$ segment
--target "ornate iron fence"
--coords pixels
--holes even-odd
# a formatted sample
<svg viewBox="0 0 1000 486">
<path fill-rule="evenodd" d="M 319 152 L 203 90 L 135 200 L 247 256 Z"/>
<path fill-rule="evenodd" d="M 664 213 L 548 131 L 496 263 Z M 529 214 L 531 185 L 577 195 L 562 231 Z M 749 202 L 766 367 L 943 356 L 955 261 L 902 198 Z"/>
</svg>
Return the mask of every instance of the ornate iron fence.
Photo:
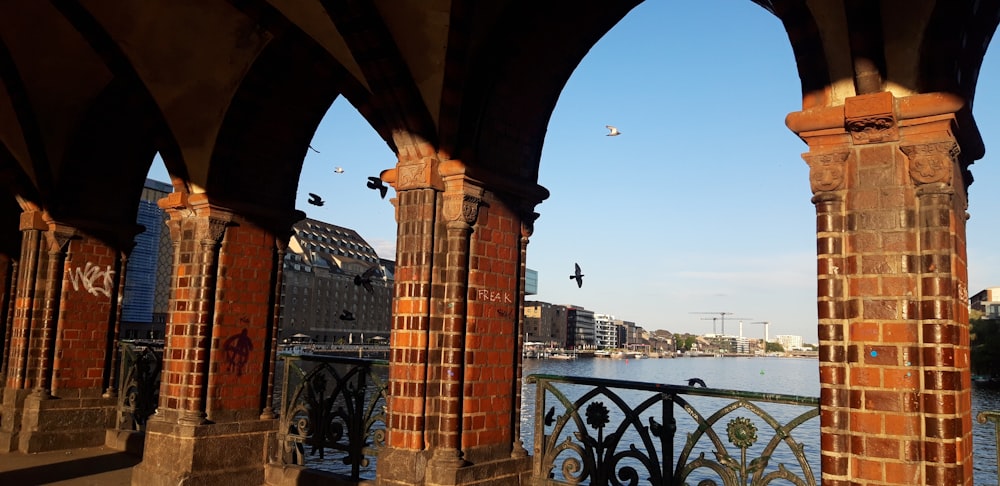
<svg viewBox="0 0 1000 486">
<path fill-rule="evenodd" d="M 144 431 L 147 420 L 155 412 L 158 402 L 162 361 L 162 346 L 154 343 L 132 342 L 120 342 L 121 359 L 120 364 L 120 392 L 118 396 L 118 413 L 117 428 L 123 430 Z"/>
<path fill-rule="evenodd" d="M 374 460 L 385 441 L 385 402 L 388 372 L 388 361 L 316 355 L 283 356 L 283 372 L 281 376 L 279 439 L 282 445 L 281 462 L 312 467 L 347 475 L 354 481 L 374 477 Z M 328 454 L 340 460 L 343 466 L 337 467 L 334 461 L 325 460 Z"/>
<path fill-rule="evenodd" d="M 734 486 L 778 484 L 816 485 L 819 479 L 809 461 L 819 461 L 819 406 L 817 398 L 612 380 L 548 375 L 529 375 L 526 381 L 536 384 L 533 444 L 533 475 L 537 484 L 635 485 L 640 484 L 665 485 Z M 816 446 L 807 450 L 803 437 Z M 677 430 L 687 431 L 685 435 L 677 437 Z"/>
<path fill-rule="evenodd" d="M 987 411 L 982 411 L 977 414 L 977 421 L 982 424 L 986 424 L 988 422 L 993 424 L 996 444 L 996 453 L 997 475 L 998 484 L 1000 484 L 1000 411 L 992 410 Z"/>
</svg>

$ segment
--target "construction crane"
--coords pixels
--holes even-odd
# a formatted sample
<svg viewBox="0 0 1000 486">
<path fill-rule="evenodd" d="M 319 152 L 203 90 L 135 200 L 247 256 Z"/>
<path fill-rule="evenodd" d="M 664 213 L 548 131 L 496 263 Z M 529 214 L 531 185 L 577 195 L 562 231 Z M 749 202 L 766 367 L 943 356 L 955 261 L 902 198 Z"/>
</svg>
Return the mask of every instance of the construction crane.
<svg viewBox="0 0 1000 486">
<path fill-rule="evenodd" d="M 705 318 L 701 318 L 701 320 L 712 320 L 713 324 L 713 335 L 717 333 L 716 327 L 716 323 L 719 318 L 717 317 L 703 317 Z"/>
<path fill-rule="evenodd" d="M 766 351 L 766 345 L 769 340 L 769 321 L 756 321 L 758 322 L 753 322 L 750 324 L 760 324 L 764 325 L 764 330 L 765 334 L 764 343 L 765 353 Z"/>
<path fill-rule="evenodd" d="M 722 331 L 724 335 L 724 330 L 725 316 L 733 314 L 732 312 L 692 312 L 692 314 L 711 314 L 720 316 L 711 318 L 713 321 L 713 334 L 717 333 L 716 332 L 715 323 L 716 319 L 721 319 L 722 325 Z M 701 320 L 706 320 L 709 318 L 704 318 Z"/>
<path fill-rule="evenodd" d="M 692 312 L 692 314 L 712 314 L 719 315 L 719 319 L 721 322 L 721 333 L 725 336 L 725 320 L 727 315 L 731 315 L 735 313 L 729 312 Z M 746 320 L 750 320 L 753 318 L 731 318 L 729 319 Z M 715 333 L 715 328 L 714 324 L 715 318 L 713 318 L 713 333 Z M 703 320 L 707 320 L 707 318 L 703 318 Z"/>
</svg>

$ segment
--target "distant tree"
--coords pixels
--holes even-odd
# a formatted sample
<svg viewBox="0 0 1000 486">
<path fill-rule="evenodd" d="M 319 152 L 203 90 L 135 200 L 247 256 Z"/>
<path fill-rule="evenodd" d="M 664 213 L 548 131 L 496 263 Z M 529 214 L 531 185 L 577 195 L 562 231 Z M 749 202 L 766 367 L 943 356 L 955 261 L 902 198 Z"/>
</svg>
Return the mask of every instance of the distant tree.
<svg viewBox="0 0 1000 486">
<path fill-rule="evenodd" d="M 767 342 L 765 350 L 766 353 L 777 352 L 783 352 L 785 351 L 783 347 L 780 343 L 776 342 Z"/>
<path fill-rule="evenodd" d="M 970 320 L 971 365 L 973 374 L 996 376 L 1000 372 L 1000 320 L 994 319 L 977 318 Z"/>
</svg>

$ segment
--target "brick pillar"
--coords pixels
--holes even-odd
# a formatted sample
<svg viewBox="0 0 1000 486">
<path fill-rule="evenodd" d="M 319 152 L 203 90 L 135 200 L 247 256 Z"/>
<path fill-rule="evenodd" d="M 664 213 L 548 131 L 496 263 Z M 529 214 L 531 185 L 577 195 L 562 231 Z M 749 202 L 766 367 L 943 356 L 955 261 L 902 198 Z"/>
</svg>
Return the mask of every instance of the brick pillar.
<svg viewBox="0 0 1000 486">
<path fill-rule="evenodd" d="M 3 404 L 3 393 L 6 388 L 6 380 L 11 353 L 11 342 L 13 330 L 13 305 L 16 295 L 19 260 L 4 255 L 0 257 L 0 270 L 3 274 L 2 281 L 3 285 L 2 306 L 2 312 L 0 312 L 0 327 L 2 327 L 0 346 L 0 404 Z"/>
<path fill-rule="evenodd" d="M 515 402 L 510 419 L 513 429 L 513 442 L 510 456 L 514 458 L 526 457 L 529 453 L 524 447 L 521 430 L 521 409 L 523 405 L 522 394 L 523 364 L 523 354 L 525 335 L 525 316 L 524 312 L 527 251 L 529 241 L 534 229 L 534 222 L 540 214 L 522 207 L 518 259 L 518 288 L 515 314 L 517 318 L 516 333 L 516 342 L 514 348 L 514 360 L 516 364 L 516 372 L 512 392 Z"/>
<path fill-rule="evenodd" d="M 965 239 L 967 161 L 960 161 L 955 113 L 962 105 L 946 95 L 927 94 L 898 99 L 888 92 L 847 98 L 845 105 L 790 114 L 787 123 L 809 145 L 810 151 L 802 156 L 810 166 L 810 180 L 817 212 L 817 266 L 821 396 L 822 472 L 824 485 L 851 485 L 972 484 L 971 455 L 971 409 Z"/>
<path fill-rule="evenodd" d="M 521 217 L 507 206 L 518 197 L 499 197 L 489 190 L 506 190 L 526 184 L 493 178 L 474 172 L 459 161 L 438 162 L 430 147 L 403 147 L 398 168 L 383 173 L 382 178 L 396 187 L 399 230 L 390 368 L 389 445 L 379 456 L 377 476 L 381 485 L 411 485 L 511 484 L 531 470 L 527 454 L 513 454 L 515 408 L 517 404 L 518 316 L 522 274 Z"/>
<path fill-rule="evenodd" d="M 223 208 L 212 204 L 205 195 L 174 193 L 159 201 L 170 216 L 169 227 L 174 246 L 174 266 L 159 405 L 156 414 L 148 421 L 143 462 L 133 470 L 133 484 L 153 485 L 194 484 L 263 484 L 267 437 L 277 425 L 266 411 L 267 378 L 272 369 L 275 281 L 274 234 Z"/>
<path fill-rule="evenodd" d="M 108 367 L 115 349 L 113 343 L 121 285 L 120 251 L 78 229 L 53 221 L 39 211 L 26 211 L 22 218 L 23 243 L 21 256 L 28 264 L 22 266 L 18 278 L 9 364 L 4 401 L 3 423 L 0 427 L 0 450 L 8 451 L 37 452 L 99 445 L 105 442 L 106 429 L 113 426 L 116 402 L 113 396 L 105 395 L 113 373 Z"/>
</svg>

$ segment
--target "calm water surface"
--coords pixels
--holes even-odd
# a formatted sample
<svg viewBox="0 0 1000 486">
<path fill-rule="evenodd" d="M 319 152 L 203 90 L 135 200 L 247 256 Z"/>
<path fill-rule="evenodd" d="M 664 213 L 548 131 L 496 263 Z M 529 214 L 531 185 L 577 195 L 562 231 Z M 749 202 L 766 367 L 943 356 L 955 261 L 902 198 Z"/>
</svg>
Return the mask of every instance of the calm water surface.
<svg viewBox="0 0 1000 486">
<path fill-rule="evenodd" d="M 818 360 L 806 358 L 726 358 L 701 357 L 695 358 L 618 360 L 584 358 L 573 360 L 524 360 L 523 375 L 544 374 L 568 376 L 584 376 L 611 379 L 682 385 L 686 385 L 688 378 L 701 377 L 709 387 L 747 391 L 777 393 L 815 397 L 819 395 Z M 974 455 L 974 480 L 976 485 L 997 485 L 996 440 L 993 425 L 973 423 Z M 521 429 L 526 448 L 531 452 L 534 415 L 534 385 L 525 384 L 523 390 L 522 424 Z M 973 416 L 984 410 L 1000 410 L 1000 389 L 974 386 L 972 392 Z M 797 439 L 806 443 L 806 452 L 812 465 L 819 471 L 818 450 L 819 445 L 818 420 L 812 420 L 816 424 L 811 430 L 803 425 L 802 432 L 810 432 L 812 437 L 795 435 Z M 681 423 L 678 423 L 678 436 L 685 433 Z"/>
</svg>

